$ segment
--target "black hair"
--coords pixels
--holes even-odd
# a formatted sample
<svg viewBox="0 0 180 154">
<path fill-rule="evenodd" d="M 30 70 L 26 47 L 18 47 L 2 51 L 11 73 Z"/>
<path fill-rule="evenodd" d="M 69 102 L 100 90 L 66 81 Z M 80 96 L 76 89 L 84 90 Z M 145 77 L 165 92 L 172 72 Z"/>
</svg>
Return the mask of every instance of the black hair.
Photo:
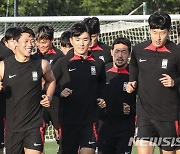
<svg viewBox="0 0 180 154">
<path fill-rule="evenodd" d="M 158 11 L 154 13 L 149 17 L 148 22 L 151 30 L 152 29 L 165 29 L 169 30 L 171 26 L 171 18 L 167 13 L 160 11 Z"/>
<path fill-rule="evenodd" d="M 17 27 L 14 27 L 7 29 L 5 33 L 4 37 L 5 38 L 1 41 L 6 42 L 9 40 L 14 38 L 15 33 L 17 29 Z"/>
<path fill-rule="evenodd" d="M 53 27 L 45 25 L 43 25 L 39 26 L 35 31 L 35 34 L 36 40 L 46 39 L 49 40 L 53 40 L 54 36 L 54 31 Z"/>
<path fill-rule="evenodd" d="M 17 28 L 14 34 L 14 40 L 18 41 L 21 36 L 22 33 L 27 33 L 31 35 L 33 37 L 35 37 L 35 35 L 32 29 L 31 29 L 27 27 L 17 27 Z"/>
<path fill-rule="evenodd" d="M 68 47 L 72 47 L 72 44 L 70 42 L 71 32 L 69 31 L 65 31 L 61 34 L 60 41 L 61 46 L 65 47 L 70 46 Z"/>
<path fill-rule="evenodd" d="M 89 16 L 87 19 L 86 17 L 83 21 L 89 28 L 92 34 L 95 34 L 100 33 L 100 23 L 98 18 L 96 17 L 92 17 L 90 18 Z"/>
<path fill-rule="evenodd" d="M 130 40 L 126 38 L 121 37 L 119 38 L 118 38 L 114 40 L 112 45 L 112 49 L 114 49 L 114 45 L 119 44 L 123 44 L 127 46 L 130 54 L 131 50 L 131 44 Z"/>
<path fill-rule="evenodd" d="M 89 33 L 90 37 L 91 35 L 91 33 L 87 25 L 82 22 L 78 22 L 80 23 L 76 23 L 71 27 L 70 31 L 71 35 L 71 37 L 77 37 L 81 35 L 81 34 L 85 32 Z"/>
</svg>

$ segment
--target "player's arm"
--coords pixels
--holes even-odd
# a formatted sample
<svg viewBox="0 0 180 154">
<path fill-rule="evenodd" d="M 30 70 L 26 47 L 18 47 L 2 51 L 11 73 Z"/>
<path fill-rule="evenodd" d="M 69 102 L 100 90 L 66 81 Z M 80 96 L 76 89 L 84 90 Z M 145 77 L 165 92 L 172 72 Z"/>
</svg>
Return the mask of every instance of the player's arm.
<svg viewBox="0 0 180 154">
<path fill-rule="evenodd" d="M 46 94 L 41 97 L 44 99 L 42 99 L 40 103 L 41 103 L 41 105 L 45 107 L 49 107 L 50 105 L 51 100 L 55 90 L 56 82 L 54 75 L 51 69 L 51 67 L 48 61 L 43 59 L 42 61 L 42 65 L 43 75 L 44 73 L 43 77 L 47 85 Z"/>
<path fill-rule="evenodd" d="M 127 85 L 126 86 L 126 90 L 129 94 L 130 93 L 134 92 L 137 86 L 137 82 L 139 71 L 139 70 L 136 57 L 134 51 L 132 51 L 131 56 L 131 58 L 129 66 L 129 70 L 130 74 L 129 77 L 129 81 Z"/>
<path fill-rule="evenodd" d="M 3 83 L 2 82 L 4 74 L 4 61 L 0 61 L 0 91 L 2 91 L 3 87 Z"/>
<path fill-rule="evenodd" d="M 179 58 L 177 60 L 177 68 L 178 76 L 176 78 L 172 78 L 169 74 L 162 74 L 162 77 L 158 80 L 166 87 L 171 87 L 178 86 L 179 88 L 180 84 L 180 55 L 179 53 Z"/>
</svg>

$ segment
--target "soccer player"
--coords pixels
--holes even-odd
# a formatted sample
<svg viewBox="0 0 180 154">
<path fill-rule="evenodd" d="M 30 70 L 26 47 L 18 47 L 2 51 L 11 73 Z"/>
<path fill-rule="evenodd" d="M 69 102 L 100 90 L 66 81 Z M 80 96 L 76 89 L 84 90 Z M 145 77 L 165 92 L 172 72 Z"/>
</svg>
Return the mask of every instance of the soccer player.
<svg viewBox="0 0 180 154">
<path fill-rule="evenodd" d="M 179 101 L 178 87 L 180 84 L 180 80 L 179 76 L 180 70 L 180 53 L 177 45 L 172 42 L 168 40 L 171 24 L 171 19 L 169 15 L 165 12 L 157 11 L 150 16 L 148 20 L 149 26 L 149 31 L 151 39 L 136 45 L 133 49 L 130 64 L 130 81 L 127 85 L 126 89 L 128 93 L 132 92 L 136 89 L 138 89 L 137 116 L 137 122 L 136 133 L 137 141 L 136 141 L 138 153 L 141 154 L 149 153 L 153 153 L 154 142 L 161 148 L 163 154 L 173 154 L 176 147 L 177 128 L 178 110 L 177 106 Z"/>
<path fill-rule="evenodd" d="M 72 26 L 70 31 L 71 35 L 70 41 L 73 46 L 73 52 L 58 60 L 54 66 L 53 71 L 56 79 L 60 81 L 60 85 L 56 85 L 61 87 L 61 91 L 58 93 L 61 97 L 60 103 L 61 105 L 60 112 L 61 134 L 61 146 L 62 154 L 78 154 L 78 149 L 80 146 L 80 154 L 94 154 L 98 137 L 97 132 L 98 110 L 99 105 L 102 109 L 106 106 L 105 102 L 102 98 L 102 94 L 101 93 L 105 84 L 105 73 L 104 62 L 98 58 L 94 58 L 88 51 L 88 48 L 91 43 L 91 36 L 88 28 L 85 24 L 81 23 L 77 23 Z"/>
<path fill-rule="evenodd" d="M 1 39 L 0 46 L 0 60 L 3 60 L 10 56 L 14 54 L 15 50 L 14 39 L 13 39 L 16 28 L 17 27 L 13 27 L 8 29 L 7 29 L 5 33 L 5 36 Z M 4 92 L 1 92 L 0 95 L 0 109 L 1 107 L 0 114 L 0 154 L 3 150 L 4 146 L 4 137 L 5 121 L 5 114 L 6 108 L 5 106 L 6 102 L 5 104 Z"/>
<path fill-rule="evenodd" d="M 43 123 L 41 112 L 42 110 L 42 106 L 49 107 L 55 87 L 55 79 L 53 73 L 52 73 L 50 64 L 45 60 L 34 58 L 31 54 L 35 44 L 34 38 L 35 36 L 32 30 L 26 27 L 17 28 L 17 29 L 14 35 L 14 41 L 16 49 L 15 55 L 11 56 L 0 62 L 0 80 L 1 78 L 0 86 L 0 90 L 4 89 L 4 91 L 6 98 L 6 122 L 5 145 L 7 154 L 19 154 L 23 153 L 28 154 L 40 154 L 43 148 L 41 127 Z M 42 95 L 41 93 L 42 85 L 42 76 L 48 84 L 46 94 Z"/>
<path fill-rule="evenodd" d="M 40 25 L 42 26 L 39 26 L 35 32 L 35 35 L 37 43 L 38 52 L 42 57 L 50 62 L 50 64 L 54 64 L 57 60 L 58 59 L 64 56 L 62 52 L 53 45 L 54 35 L 54 31 L 53 27 L 45 25 Z"/>
<path fill-rule="evenodd" d="M 13 39 L 15 31 L 16 31 L 16 27 L 14 27 L 7 29 L 7 31 L 5 32 L 5 36 L 1 39 L 0 46 L 0 60 L 2 60 L 14 54 L 12 53 L 15 53 L 15 50 L 14 39 Z"/>
<path fill-rule="evenodd" d="M 14 41 L 13 37 L 14 39 L 14 35 L 15 33 L 17 28 L 15 27 L 14 27 L 7 29 L 7 31 L 5 33 L 5 35 L 2 40 L 3 42 L 6 46 L 7 47 L 13 51 L 14 54 L 16 49 L 16 47 L 15 49 Z"/>
<path fill-rule="evenodd" d="M 38 52 L 43 59 L 45 59 L 53 66 L 58 59 L 64 56 L 62 52 L 53 45 L 54 34 L 54 30 L 53 27 L 45 25 L 42 25 L 38 27 L 35 33 L 36 40 L 37 42 Z M 59 101 L 58 97 L 54 96 L 53 97 L 50 107 L 46 108 L 43 109 L 43 117 L 47 128 L 50 122 L 51 121 L 54 128 L 56 139 L 58 142 L 59 138 L 59 124 L 58 115 Z M 45 87 L 43 90 L 45 91 Z M 43 130 L 46 131 L 46 129 Z M 44 85 L 44 82 L 43 83 Z"/>
<path fill-rule="evenodd" d="M 131 49 L 131 43 L 128 39 L 124 38 L 118 38 L 113 41 L 112 47 L 111 54 L 113 58 L 113 64 L 106 64 L 106 86 L 104 94 L 105 94 L 104 98 L 106 102 L 106 108 L 102 109 L 101 116 L 103 122 L 99 134 L 99 150 L 104 154 L 120 154 L 131 153 L 133 139 L 135 127 L 135 119 L 136 111 L 135 113 L 136 100 L 136 96 L 135 92 L 131 94 L 127 94 L 125 87 L 129 80 L 128 59 L 130 55 Z M 111 68 L 108 66 L 111 65 Z M 127 144 L 131 143 L 131 145 Z"/>
<path fill-rule="evenodd" d="M 112 57 L 110 52 L 111 48 L 111 47 L 99 41 L 98 42 L 98 38 L 100 34 L 100 23 L 98 18 L 96 17 L 89 18 L 91 17 L 87 18 L 86 17 L 83 21 L 89 28 L 92 34 L 91 33 L 91 38 L 92 40 L 90 46 L 88 50 L 90 51 L 92 55 L 101 59 L 106 63 L 104 64 L 110 63 L 108 62 L 112 62 Z"/>
<path fill-rule="evenodd" d="M 70 44 L 70 39 L 71 35 L 70 31 L 65 31 L 61 34 L 60 41 L 60 49 L 63 53 L 65 55 L 73 48 L 71 42 Z"/>
</svg>

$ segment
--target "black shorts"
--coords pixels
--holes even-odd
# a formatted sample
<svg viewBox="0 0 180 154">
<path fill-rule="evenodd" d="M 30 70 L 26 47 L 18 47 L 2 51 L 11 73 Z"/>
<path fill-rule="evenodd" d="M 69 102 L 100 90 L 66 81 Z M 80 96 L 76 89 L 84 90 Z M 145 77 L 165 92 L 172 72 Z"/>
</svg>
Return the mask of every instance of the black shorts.
<svg viewBox="0 0 180 154">
<path fill-rule="evenodd" d="M 50 120 L 52 123 L 52 124 L 57 131 L 59 128 L 58 112 L 58 110 L 53 109 L 55 108 L 49 107 L 48 108 L 44 108 L 43 111 L 43 118 L 45 123 L 49 125 Z"/>
<path fill-rule="evenodd" d="M 33 128 L 35 129 L 26 130 L 28 131 L 18 132 L 6 133 L 5 140 L 6 154 L 23 154 L 24 152 L 24 148 L 35 150 L 42 152 L 43 150 L 44 143 L 43 142 L 43 135 L 39 128 Z"/>
<path fill-rule="evenodd" d="M 112 137 L 104 136 L 100 135 L 99 137 L 98 148 L 99 152 L 101 152 L 103 154 L 126 154 L 126 153 L 130 154 L 132 150 L 132 146 L 133 138 L 131 137 Z"/>
<path fill-rule="evenodd" d="M 76 154 L 78 150 L 79 146 L 81 148 L 87 147 L 85 148 L 91 148 L 95 149 L 97 145 L 97 141 L 98 137 L 97 132 L 97 127 L 96 123 L 92 123 L 94 124 L 84 125 L 71 125 L 65 124 L 61 125 L 61 131 L 60 144 L 62 152 L 62 154 L 66 153 L 67 154 Z"/>
<path fill-rule="evenodd" d="M 138 117 L 137 124 L 135 132 L 135 139 L 138 140 L 145 140 L 154 143 L 162 149 L 168 151 L 172 151 L 176 149 L 176 147 L 179 143 L 178 144 L 179 140 L 177 137 L 178 135 L 178 121 L 160 121 L 147 119 L 143 119 Z"/>
</svg>

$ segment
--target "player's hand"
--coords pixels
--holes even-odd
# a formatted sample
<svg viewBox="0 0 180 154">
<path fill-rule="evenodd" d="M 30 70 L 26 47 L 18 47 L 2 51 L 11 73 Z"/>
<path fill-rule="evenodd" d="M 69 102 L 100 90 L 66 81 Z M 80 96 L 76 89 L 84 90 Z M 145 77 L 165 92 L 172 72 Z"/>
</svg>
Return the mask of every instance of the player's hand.
<svg viewBox="0 0 180 154">
<path fill-rule="evenodd" d="M 166 74 L 162 74 L 163 77 L 159 79 L 162 84 L 166 87 L 173 87 L 174 85 L 174 81 L 170 76 Z"/>
<path fill-rule="evenodd" d="M 130 107 L 127 103 L 123 103 L 123 112 L 125 115 L 129 115 L 130 113 Z"/>
<path fill-rule="evenodd" d="M 99 98 L 97 100 L 97 105 L 101 108 L 105 108 L 106 106 L 106 102 L 103 100 L 105 99 Z"/>
<path fill-rule="evenodd" d="M 61 92 L 60 96 L 61 94 L 61 97 L 67 97 L 72 94 L 73 91 L 71 89 L 67 88 L 66 88 Z"/>
<path fill-rule="evenodd" d="M 40 104 L 44 107 L 50 107 L 50 102 L 52 101 L 52 97 L 46 95 L 42 95 L 42 101 L 41 99 Z"/>
<path fill-rule="evenodd" d="M 137 84 L 137 82 L 135 81 L 131 82 L 128 82 L 127 86 L 126 84 L 126 89 L 127 93 L 131 93 L 135 91 Z"/>
</svg>

